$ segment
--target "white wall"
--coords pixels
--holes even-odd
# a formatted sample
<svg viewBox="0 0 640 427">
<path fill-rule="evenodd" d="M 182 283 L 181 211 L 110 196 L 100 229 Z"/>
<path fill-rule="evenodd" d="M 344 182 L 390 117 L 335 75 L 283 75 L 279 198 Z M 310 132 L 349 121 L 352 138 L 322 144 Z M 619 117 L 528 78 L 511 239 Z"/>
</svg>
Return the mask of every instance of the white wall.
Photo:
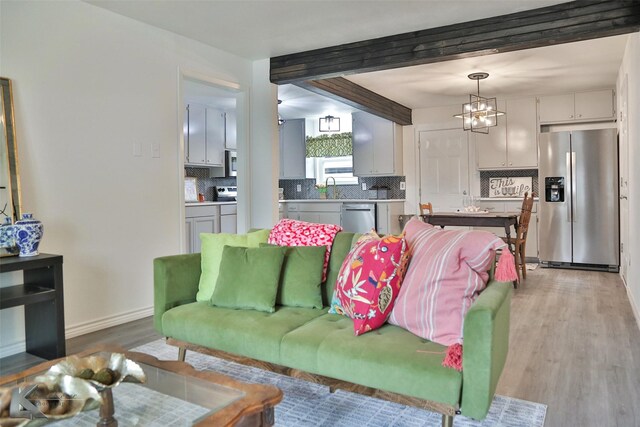
<svg viewBox="0 0 640 427">
<path fill-rule="evenodd" d="M 630 263 L 627 274 L 627 288 L 629 296 L 639 327 L 640 327 L 640 242 L 638 238 L 640 234 L 640 228 L 637 220 L 640 216 L 640 32 L 629 37 L 618 77 L 618 94 L 625 75 L 628 79 L 628 129 L 629 151 L 628 155 L 629 171 L 628 199 L 629 209 L 629 227 L 627 239 L 628 244 L 625 249 L 630 257 Z"/>
<path fill-rule="evenodd" d="M 214 79 L 235 82 L 246 89 L 251 86 L 252 62 L 78 1 L 52 2 L 0 2 L 0 74 L 13 80 L 24 209 L 43 221 L 45 230 L 41 251 L 64 255 L 65 316 L 69 336 L 150 314 L 153 301 L 152 261 L 154 257 L 179 253 L 181 245 L 181 202 L 179 144 L 182 125 L 179 121 L 179 73 L 185 70 Z M 19 328 L 20 314 L 2 311 L 1 348 L 15 347 L 15 337 L 4 333 Z M 151 158 L 151 143 L 160 145 L 160 158 Z M 142 156 L 133 157 L 133 146 L 136 142 L 142 146 Z"/>
</svg>

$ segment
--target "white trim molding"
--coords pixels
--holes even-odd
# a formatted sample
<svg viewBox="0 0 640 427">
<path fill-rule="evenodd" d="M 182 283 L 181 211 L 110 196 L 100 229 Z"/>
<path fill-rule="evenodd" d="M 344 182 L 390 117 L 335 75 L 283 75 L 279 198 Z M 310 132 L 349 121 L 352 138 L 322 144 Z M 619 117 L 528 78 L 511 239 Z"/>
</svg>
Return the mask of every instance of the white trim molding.
<svg viewBox="0 0 640 427">
<path fill-rule="evenodd" d="M 625 285 L 625 286 L 630 304 L 632 309 L 633 314 L 635 318 L 638 327 L 640 330 L 640 309 L 635 300 L 634 299 L 629 287 Z"/>
<path fill-rule="evenodd" d="M 148 317 L 153 315 L 153 306 L 135 310 L 86 322 L 80 323 L 66 328 L 65 333 L 66 339 L 72 338 L 118 325 Z"/>
<path fill-rule="evenodd" d="M 2 358 L 16 354 L 26 352 L 26 340 L 21 340 L 7 345 L 3 344 L 0 349 L 0 358 Z"/>
</svg>

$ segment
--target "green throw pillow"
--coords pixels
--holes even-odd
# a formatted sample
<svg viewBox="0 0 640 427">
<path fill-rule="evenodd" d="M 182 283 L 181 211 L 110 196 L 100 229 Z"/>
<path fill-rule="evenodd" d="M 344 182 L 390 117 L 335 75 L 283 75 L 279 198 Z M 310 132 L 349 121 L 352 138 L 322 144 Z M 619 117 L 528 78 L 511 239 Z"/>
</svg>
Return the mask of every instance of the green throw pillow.
<svg viewBox="0 0 640 427">
<path fill-rule="evenodd" d="M 284 249 L 280 247 L 272 247 L 250 248 L 225 246 L 223 252 L 218 279 L 211 300 L 212 305 L 220 307 L 239 309 L 253 309 L 268 312 L 274 312 L 278 287 L 284 256 Z"/>
<path fill-rule="evenodd" d="M 321 288 L 322 278 L 326 246 L 292 246 L 290 247 L 285 247 L 285 258 L 280 279 L 280 283 L 276 302 L 278 305 L 311 308 L 323 308 Z M 263 242 L 260 247 L 272 246 Z"/>
<path fill-rule="evenodd" d="M 200 233 L 201 245 L 201 273 L 198 291 L 196 297 L 196 301 L 210 301 L 214 291 L 218 277 L 224 245 L 239 247 L 258 247 L 260 243 L 266 242 L 270 231 L 267 229 L 263 229 L 243 235 L 222 233 Z"/>
</svg>

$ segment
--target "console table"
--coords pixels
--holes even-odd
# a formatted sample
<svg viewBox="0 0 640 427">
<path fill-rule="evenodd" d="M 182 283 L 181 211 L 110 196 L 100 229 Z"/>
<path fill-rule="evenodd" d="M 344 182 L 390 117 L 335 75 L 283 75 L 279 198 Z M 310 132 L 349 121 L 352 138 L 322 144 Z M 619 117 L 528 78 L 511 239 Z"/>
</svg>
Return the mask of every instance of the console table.
<svg viewBox="0 0 640 427">
<path fill-rule="evenodd" d="M 62 255 L 42 254 L 31 257 L 0 257 L 0 273 L 16 271 L 23 271 L 23 284 L 0 288 L 0 310 L 17 306 L 24 306 L 25 316 L 25 326 L 26 352 L 45 359 L 54 359 L 66 356 L 65 343 L 64 310 L 63 293 L 63 259 Z"/>
</svg>

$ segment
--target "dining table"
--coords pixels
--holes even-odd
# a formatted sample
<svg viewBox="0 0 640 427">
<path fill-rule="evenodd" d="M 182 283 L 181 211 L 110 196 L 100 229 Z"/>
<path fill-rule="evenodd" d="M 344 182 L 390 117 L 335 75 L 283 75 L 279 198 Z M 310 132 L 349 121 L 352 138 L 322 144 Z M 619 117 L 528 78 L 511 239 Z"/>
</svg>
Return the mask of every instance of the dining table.
<svg viewBox="0 0 640 427">
<path fill-rule="evenodd" d="M 400 226 L 403 228 L 405 223 L 414 216 L 418 216 L 422 221 L 442 228 L 448 226 L 492 227 L 504 228 L 507 239 L 511 237 L 511 230 L 517 230 L 518 222 L 518 215 L 514 213 L 497 213 L 484 211 L 472 212 L 458 211 L 460 212 L 435 212 L 430 214 L 418 215 L 399 215 Z"/>
</svg>

